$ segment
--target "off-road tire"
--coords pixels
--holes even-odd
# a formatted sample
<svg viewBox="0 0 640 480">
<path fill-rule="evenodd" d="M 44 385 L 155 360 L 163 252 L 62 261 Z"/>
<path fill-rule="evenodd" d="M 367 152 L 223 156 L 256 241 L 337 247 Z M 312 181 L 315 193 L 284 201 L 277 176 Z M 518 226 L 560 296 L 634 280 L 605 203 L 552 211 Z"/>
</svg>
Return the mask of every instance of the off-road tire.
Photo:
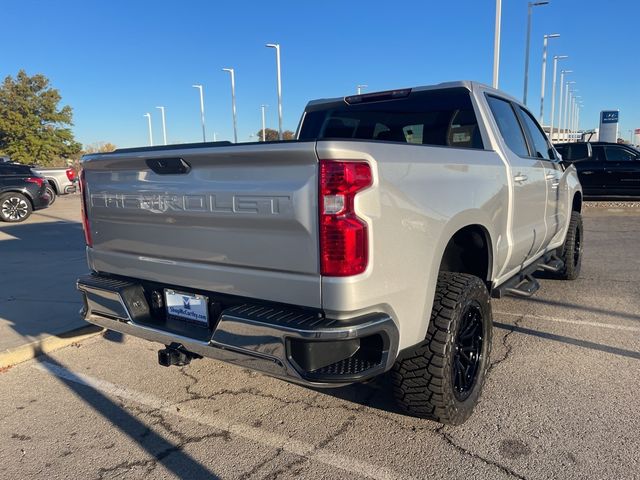
<svg viewBox="0 0 640 480">
<path fill-rule="evenodd" d="M 479 399 L 489 366 L 492 330 L 492 316 L 490 298 L 487 288 L 481 279 L 473 275 L 447 272 L 440 272 L 438 279 L 433 306 L 426 338 L 423 342 L 401 353 L 391 371 L 391 375 L 396 401 L 403 410 L 412 415 L 423 418 L 427 418 L 446 424 L 458 425 L 468 419 Z M 467 325 L 469 312 L 481 313 L 481 328 L 475 327 L 481 337 L 474 379 L 465 393 L 456 392 L 454 376 L 456 360 L 460 358 L 457 348 L 461 326 Z"/>
<path fill-rule="evenodd" d="M 564 268 L 555 275 L 556 278 L 564 280 L 573 280 L 577 279 L 580 273 L 582 260 L 583 232 L 583 224 L 581 214 L 576 211 L 572 211 L 569 225 L 564 245 L 558 249 L 557 255 L 564 263 Z"/>
<path fill-rule="evenodd" d="M 0 220 L 5 222 L 14 223 L 18 223 L 26 220 L 32 214 L 32 206 L 28 198 L 17 192 L 9 192 L 4 194 L 0 195 Z"/>
</svg>

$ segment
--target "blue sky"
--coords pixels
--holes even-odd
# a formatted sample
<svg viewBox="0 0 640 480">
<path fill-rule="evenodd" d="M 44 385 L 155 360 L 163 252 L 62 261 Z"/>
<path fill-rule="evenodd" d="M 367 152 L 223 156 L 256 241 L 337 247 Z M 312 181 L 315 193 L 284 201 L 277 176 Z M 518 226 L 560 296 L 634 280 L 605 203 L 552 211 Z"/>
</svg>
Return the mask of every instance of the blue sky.
<svg viewBox="0 0 640 480">
<path fill-rule="evenodd" d="M 369 91 L 469 79 L 491 84 L 495 0 L 476 0 L 397 2 L 367 1 L 183 1 L 20 1 L 3 1 L 2 12 L 0 76 L 15 75 L 19 69 L 47 75 L 62 94 L 64 103 L 73 106 L 76 137 L 85 144 L 106 140 L 122 147 L 147 144 L 146 111 L 153 115 L 154 141 L 162 139 L 159 105 L 166 106 L 168 139 L 170 143 L 201 140 L 198 92 L 190 85 L 203 83 L 208 140 L 217 132 L 218 139 L 232 139 L 230 88 L 229 77 L 221 67 L 235 67 L 239 134 L 239 141 L 246 141 L 261 128 L 260 104 L 269 104 L 267 126 L 277 129 L 275 52 L 263 44 L 277 41 L 282 47 L 284 127 L 294 131 L 307 100 L 352 94 L 357 84 L 367 84 Z M 549 58 L 558 53 L 571 56 L 561 64 L 575 72 L 571 75 L 585 104 L 581 127 L 597 128 L 600 109 L 620 109 L 621 133 L 628 139 L 630 128 L 640 128 L 640 68 L 636 38 L 640 20 L 640 3 L 636 0 L 596 1 L 552 0 L 550 5 L 534 9 L 528 104 L 537 117 L 539 110 L 543 33 L 561 33 L 561 38 L 550 40 Z M 522 97 L 527 0 L 504 0 L 503 7 L 500 88 L 517 97 Z M 548 66 L 545 118 L 549 122 L 551 87 L 551 61 Z"/>
</svg>

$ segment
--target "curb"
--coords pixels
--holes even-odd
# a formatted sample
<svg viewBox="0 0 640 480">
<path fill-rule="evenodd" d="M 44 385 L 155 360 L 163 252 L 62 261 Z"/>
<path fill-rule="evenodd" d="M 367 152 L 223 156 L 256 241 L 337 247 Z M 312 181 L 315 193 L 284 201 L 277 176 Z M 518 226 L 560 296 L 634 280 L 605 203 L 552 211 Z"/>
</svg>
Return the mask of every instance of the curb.
<svg viewBox="0 0 640 480">
<path fill-rule="evenodd" d="M 0 369 L 7 368 L 32 359 L 44 353 L 48 353 L 53 351 L 93 337 L 103 332 L 103 328 L 92 325 L 88 325 L 76 329 L 43 338 L 27 344 L 0 352 Z"/>
</svg>

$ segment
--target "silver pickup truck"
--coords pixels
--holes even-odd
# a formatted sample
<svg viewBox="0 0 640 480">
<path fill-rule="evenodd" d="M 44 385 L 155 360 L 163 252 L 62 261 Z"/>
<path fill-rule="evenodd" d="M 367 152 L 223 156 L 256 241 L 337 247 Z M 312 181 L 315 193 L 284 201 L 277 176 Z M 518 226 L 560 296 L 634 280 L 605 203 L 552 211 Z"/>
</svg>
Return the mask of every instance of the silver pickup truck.
<svg viewBox="0 0 640 480">
<path fill-rule="evenodd" d="M 84 156 L 81 177 L 88 261 L 92 273 L 77 280 L 85 301 L 82 314 L 88 322 L 166 345 L 157 355 L 162 365 L 186 365 L 192 358 L 211 357 L 309 386 L 328 387 L 360 382 L 389 371 L 398 404 L 411 414 L 454 425 L 467 420 L 477 402 L 488 370 L 492 330 L 491 296 L 533 294 L 539 285 L 532 273 L 540 269 L 561 279 L 575 279 L 580 272 L 582 240 L 582 192 L 574 167 L 565 167 L 533 116 L 516 100 L 496 90 L 470 81 L 429 86 L 314 101 L 304 110 L 295 141 L 246 144 L 205 144 L 133 149 Z"/>
<path fill-rule="evenodd" d="M 73 168 L 67 167 L 34 167 L 34 171 L 45 178 L 47 183 L 47 192 L 51 200 L 50 201 L 49 205 L 53 204 L 57 196 L 76 192 L 77 188 L 77 179 L 76 172 Z"/>
</svg>

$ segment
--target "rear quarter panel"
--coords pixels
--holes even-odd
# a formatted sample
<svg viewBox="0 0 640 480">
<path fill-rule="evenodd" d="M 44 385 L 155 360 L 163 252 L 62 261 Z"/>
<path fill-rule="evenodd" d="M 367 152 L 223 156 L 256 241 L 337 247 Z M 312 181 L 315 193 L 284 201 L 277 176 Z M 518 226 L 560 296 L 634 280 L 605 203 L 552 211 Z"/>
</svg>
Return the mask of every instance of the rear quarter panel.
<svg viewBox="0 0 640 480">
<path fill-rule="evenodd" d="M 506 171 L 502 162 L 495 152 L 490 151 L 378 142 L 340 141 L 318 141 L 317 150 L 319 159 L 364 160 L 371 164 L 375 173 L 373 186 L 356 196 L 356 211 L 369 225 L 370 256 L 367 271 L 360 275 L 348 278 L 322 278 L 323 309 L 337 317 L 372 311 L 385 311 L 398 321 L 400 328 L 400 349 L 411 346 L 425 338 L 442 254 L 454 233 L 464 226 L 478 224 L 488 231 L 493 247 L 493 265 L 503 263 L 507 250 L 506 239 L 502 233 L 506 230 L 508 202 Z"/>
</svg>

